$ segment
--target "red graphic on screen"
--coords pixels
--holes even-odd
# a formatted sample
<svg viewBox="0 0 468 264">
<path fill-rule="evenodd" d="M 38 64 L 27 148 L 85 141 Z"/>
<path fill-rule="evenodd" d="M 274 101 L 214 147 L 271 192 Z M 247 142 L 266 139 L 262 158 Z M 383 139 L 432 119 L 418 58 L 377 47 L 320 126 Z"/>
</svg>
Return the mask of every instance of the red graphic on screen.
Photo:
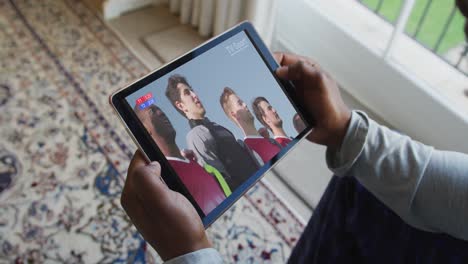
<svg viewBox="0 0 468 264">
<path fill-rule="evenodd" d="M 142 110 L 154 103 L 154 99 L 151 92 L 148 93 L 142 96 L 136 100 L 136 105 Z"/>
<path fill-rule="evenodd" d="M 142 96 L 136 100 L 136 104 L 139 105 L 143 103 L 151 98 L 152 98 L 152 93 L 150 92 Z"/>
</svg>

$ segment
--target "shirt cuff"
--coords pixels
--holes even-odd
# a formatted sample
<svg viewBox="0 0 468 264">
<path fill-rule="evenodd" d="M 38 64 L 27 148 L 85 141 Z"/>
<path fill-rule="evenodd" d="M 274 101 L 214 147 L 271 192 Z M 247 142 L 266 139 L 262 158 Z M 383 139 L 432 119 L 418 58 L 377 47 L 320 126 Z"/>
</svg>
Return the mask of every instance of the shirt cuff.
<svg viewBox="0 0 468 264">
<path fill-rule="evenodd" d="M 218 252 L 218 251 L 212 248 L 207 248 L 199 250 L 179 256 L 165 262 L 167 264 L 216 264 L 223 263 L 221 256 Z"/>
<path fill-rule="evenodd" d="M 341 147 L 338 151 L 332 151 L 328 148 L 326 152 L 326 161 L 329 168 L 336 176 L 344 176 L 353 165 L 359 157 L 364 148 L 369 128 L 369 118 L 364 112 L 358 111 L 352 111 L 351 120 L 347 131 Z"/>
</svg>

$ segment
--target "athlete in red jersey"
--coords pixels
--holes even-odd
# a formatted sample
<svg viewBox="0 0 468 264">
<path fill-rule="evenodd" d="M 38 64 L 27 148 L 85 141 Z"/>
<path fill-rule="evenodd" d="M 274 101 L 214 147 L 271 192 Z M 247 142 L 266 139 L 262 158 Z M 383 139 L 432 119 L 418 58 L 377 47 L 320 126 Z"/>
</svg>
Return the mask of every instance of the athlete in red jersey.
<svg viewBox="0 0 468 264">
<path fill-rule="evenodd" d="M 199 165 L 196 162 L 185 159 L 181 154 L 181 152 L 175 141 L 176 132 L 171 123 L 163 111 L 157 106 L 153 104 L 148 107 L 142 109 L 137 105 L 134 109 L 137 115 L 162 152 L 197 203 L 206 215 L 218 205 L 226 198 L 225 194 L 221 188 L 222 183 L 218 182 L 217 178 L 207 172 Z"/>
<path fill-rule="evenodd" d="M 283 136 L 274 136 L 274 140 L 279 143 L 282 147 L 286 147 L 292 140 L 291 138 Z"/>
<path fill-rule="evenodd" d="M 257 153 L 262 159 L 264 163 L 268 162 L 269 161 L 280 151 L 280 147 L 277 145 L 272 143 L 270 139 L 265 138 L 262 136 L 246 136 L 244 139 L 244 143 L 251 149 Z"/>
<path fill-rule="evenodd" d="M 275 140 L 284 147 L 292 141 L 286 134 L 283 128 L 283 122 L 275 109 L 271 106 L 267 99 L 263 97 L 258 97 L 253 100 L 252 107 L 255 115 L 258 121 L 271 131 L 272 131 Z"/>
<path fill-rule="evenodd" d="M 241 129 L 245 136 L 244 143 L 252 150 L 259 155 L 264 164 L 272 159 L 280 150 L 280 146 L 270 139 L 261 136 L 255 127 L 254 122 L 254 118 L 247 106 L 231 88 L 225 87 L 220 97 L 220 103 L 224 111 L 230 120 L 231 120 Z"/>
<path fill-rule="evenodd" d="M 194 161 L 183 158 L 169 157 L 165 157 L 169 162 L 175 171 L 203 211 L 206 215 L 219 205 L 225 198 L 225 196 L 221 190 L 219 184 L 212 175 L 207 173 L 199 164 Z"/>
</svg>

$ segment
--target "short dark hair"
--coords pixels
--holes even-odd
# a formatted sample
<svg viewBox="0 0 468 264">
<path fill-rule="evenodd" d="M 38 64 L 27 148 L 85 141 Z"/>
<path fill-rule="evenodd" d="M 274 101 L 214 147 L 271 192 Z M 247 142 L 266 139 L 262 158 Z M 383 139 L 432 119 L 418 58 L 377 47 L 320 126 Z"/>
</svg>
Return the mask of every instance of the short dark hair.
<svg viewBox="0 0 468 264">
<path fill-rule="evenodd" d="M 220 97 L 220 104 L 224 111 L 227 116 L 231 119 L 232 119 L 230 115 L 229 114 L 229 110 L 231 109 L 231 105 L 228 104 L 228 100 L 230 95 L 236 94 L 231 88 L 227 87 L 225 87 Z"/>
<path fill-rule="evenodd" d="M 264 97 L 259 96 L 254 99 L 252 103 L 252 108 L 257 119 L 262 125 L 271 130 L 270 126 L 263 120 L 263 116 L 265 115 L 264 110 L 260 107 L 259 106 L 260 102 L 265 101 L 263 102 L 267 102 L 269 105 L 269 101 Z"/>
<path fill-rule="evenodd" d="M 185 77 L 179 74 L 174 74 L 169 77 L 167 86 L 165 94 L 171 103 L 179 113 L 185 117 L 186 117 L 185 113 L 176 106 L 175 102 L 181 100 L 180 92 L 178 88 L 177 87 L 180 83 L 185 85 L 192 89 L 192 88 L 187 81 Z"/>
<path fill-rule="evenodd" d="M 141 115 L 143 111 L 137 103 L 134 107 L 134 109 L 133 109 L 138 118 L 143 122 L 142 117 L 142 115 Z"/>
<path fill-rule="evenodd" d="M 133 110 L 134 110 L 135 113 L 143 126 L 147 129 L 149 129 L 146 126 L 147 123 L 145 121 L 147 120 L 144 120 L 144 112 L 146 108 L 142 109 L 141 110 L 140 105 L 136 104 Z M 150 117 L 147 119 L 150 121 L 153 119 Z M 151 123 L 152 128 L 154 128 L 154 126 L 152 122 Z"/>
</svg>

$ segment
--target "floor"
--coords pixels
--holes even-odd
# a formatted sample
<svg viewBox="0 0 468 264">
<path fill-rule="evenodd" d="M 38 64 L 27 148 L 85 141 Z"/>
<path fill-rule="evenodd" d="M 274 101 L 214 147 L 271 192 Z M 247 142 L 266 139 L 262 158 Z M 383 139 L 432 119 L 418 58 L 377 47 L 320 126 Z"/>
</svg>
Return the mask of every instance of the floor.
<svg viewBox="0 0 468 264">
<path fill-rule="evenodd" d="M 195 29 L 187 25 L 181 25 L 177 16 L 170 14 L 168 7 L 164 5 L 159 5 L 130 12 L 107 22 L 110 26 L 150 69 L 156 69 L 180 55 L 202 43 L 205 39 L 199 37 Z M 283 200 L 306 221 L 310 217 L 322 194 L 332 174 L 328 169 L 325 162 L 325 147 L 303 140 L 282 160 L 271 171 L 266 174 L 265 179 L 270 183 L 271 187 L 281 193 Z M 352 108 L 366 110 L 359 102 L 343 92 L 344 101 Z M 380 119 L 371 114 L 376 120 Z"/>
</svg>

